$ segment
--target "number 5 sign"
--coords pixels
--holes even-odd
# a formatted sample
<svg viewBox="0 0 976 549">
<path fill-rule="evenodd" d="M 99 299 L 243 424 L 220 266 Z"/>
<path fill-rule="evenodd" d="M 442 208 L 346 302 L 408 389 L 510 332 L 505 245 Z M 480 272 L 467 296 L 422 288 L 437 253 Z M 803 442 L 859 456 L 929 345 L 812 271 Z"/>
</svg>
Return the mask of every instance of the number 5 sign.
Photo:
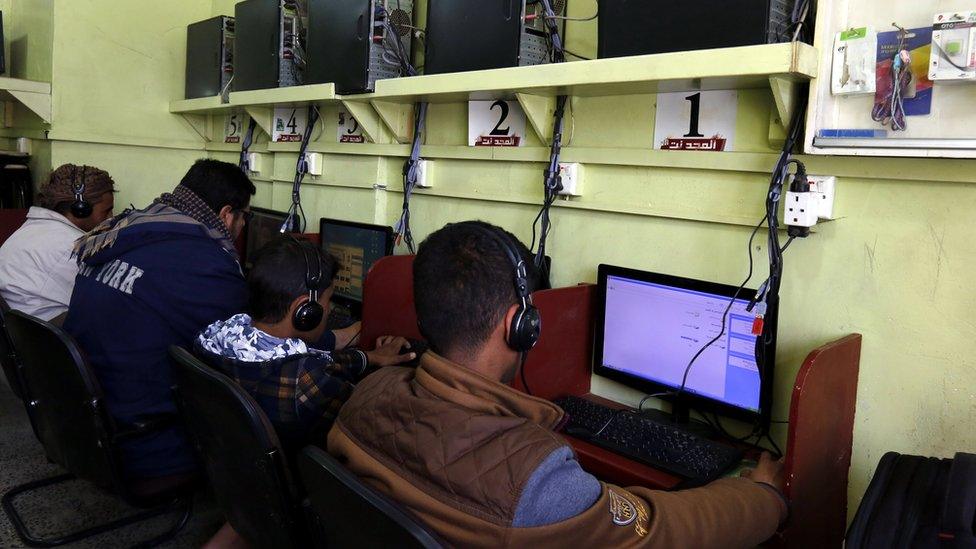
<svg viewBox="0 0 976 549">
<path fill-rule="evenodd" d="M 527 120 L 524 112 L 517 101 L 469 101 L 468 146 L 494 146 L 517 147 L 524 145 Z"/>
<path fill-rule="evenodd" d="M 654 147 L 666 150 L 729 151 L 734 151 L 738 100 L 738 92 L 733 90 L 687 92 L 658 94 L 657 100 Z"/>
</svg>

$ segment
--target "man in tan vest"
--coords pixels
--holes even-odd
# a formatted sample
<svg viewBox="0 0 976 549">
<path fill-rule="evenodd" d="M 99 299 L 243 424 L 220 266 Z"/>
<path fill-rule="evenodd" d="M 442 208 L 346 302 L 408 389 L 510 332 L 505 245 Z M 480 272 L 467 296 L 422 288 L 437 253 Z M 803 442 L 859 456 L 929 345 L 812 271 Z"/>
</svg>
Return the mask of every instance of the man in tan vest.
<svg viewBox="0 0 976 549">
<path fill-rule="evenodd" d="M 553 404 L 509 388 L 521 359 L 512 326 L 520 308 L 515 263 L 531 264 L 529 251 L 509 233 L 483 222 L 452 224 L 431 235 L 422 245 L 413 268 L 417 317 L 431 350 L 422 357 L 419 368 L 385 368 L 362 381 L 346 403 L 328 437 L 328 449 L 360 477 L 410 510 L 454 547 L 592 547 L 733 548 L 754 546 L 772 536 L 788 512 L 780 491 L 782 466 L 765 456 L 749 478 L 722 479 L 702 488 L 679 492 L 663 492 L 640 487 L 623 488 L 603 483 L 582 470 L 567 442 L 554 431 L 566 421 L 564 412 Z"/>
</svg>

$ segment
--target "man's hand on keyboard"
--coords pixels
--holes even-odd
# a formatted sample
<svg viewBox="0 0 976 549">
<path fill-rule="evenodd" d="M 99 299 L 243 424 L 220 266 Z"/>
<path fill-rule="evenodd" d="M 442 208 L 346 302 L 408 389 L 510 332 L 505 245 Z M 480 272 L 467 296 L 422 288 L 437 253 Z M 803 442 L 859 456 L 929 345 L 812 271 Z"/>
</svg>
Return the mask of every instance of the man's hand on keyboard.
<svg viewBox="0 0 976 549">
<path fill-rule="evenodd" d="M 749 469 L 742 472 L 741 476 L 748 478 L 756 482 L 767 484 L 782 492 L 784 485 L 784 464 L 782 459 L 774 461 L 768 452 L 763 452 L 755 469 Z"/>
</svg>

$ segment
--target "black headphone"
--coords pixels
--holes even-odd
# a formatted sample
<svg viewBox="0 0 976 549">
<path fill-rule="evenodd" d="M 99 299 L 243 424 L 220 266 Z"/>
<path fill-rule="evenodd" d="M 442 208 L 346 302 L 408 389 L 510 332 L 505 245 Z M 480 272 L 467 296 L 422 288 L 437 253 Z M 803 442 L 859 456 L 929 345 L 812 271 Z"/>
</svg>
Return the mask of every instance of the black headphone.
<svg viewBox="0 0 976 549">
<path fill-rule="evenodd" d="M 308 299 L 295 310 L 292 319 L 292 323 L 295 329 L 301 332 L 309 332 L 317 328 L 324 318 L 325 311 L 322 305 L 318 302 L 319 296 L 319 288 L 323 274 L 321 260 L 315 261 L 317 268 L 316 274 L 312 275 L 312 261 L 306 248 L 300 241 L 289 235 L 291 239 L 301 250 L 306 264 L 305 284 L 308 291 Z"/>
<path fill-rule="evenodd" d="M 519 307 L 512 320 L 507 341 L 509 347 L 520 353 L 526 353 L 536 346 L 541 335 L 542 324 L 540 312 L 532 303 L 528 282 L 527 266 L 518 249 L 507 234 L 499 230 L 494 230 L 473 222 L 466 223 L 482 232 L 498 243 L 511 262 L 514 268 L 514 279 L 516 294 L 519 300 Z"/>
<path fill-rule="evenodd" d="M 79 167 L 75 167 L 72 185 L 74 194 L 74 201 L 70 207 L 70 211 L 73 216 L 78 219 L 84 219 L 90 217 L 93 212 L 93 206 L 84 197 L 86 186 L 87 166 L 83 166 L 80 169 L 81 174 L 79 178 Z"/>
</svg>

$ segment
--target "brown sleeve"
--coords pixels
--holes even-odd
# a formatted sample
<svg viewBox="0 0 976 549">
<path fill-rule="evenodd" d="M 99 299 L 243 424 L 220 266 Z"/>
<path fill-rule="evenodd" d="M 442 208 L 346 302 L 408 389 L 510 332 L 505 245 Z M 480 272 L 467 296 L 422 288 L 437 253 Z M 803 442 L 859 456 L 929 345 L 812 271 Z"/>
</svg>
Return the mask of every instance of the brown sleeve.
<svg viewBox="0 0 976 549">
<path fill-rule="evenodd" d="M 773 489 L 744 478 L 722 479 L 700 488 L 675 492 L 654 491 L 644 488 L 628 488 L 630 493 L 645 501 L 649 508 L 648 540 L 656 547 L 737 548 L 754 547 L 773 536 L 781 523 L 787 516 L 787 505 Z"/>
</svg>

